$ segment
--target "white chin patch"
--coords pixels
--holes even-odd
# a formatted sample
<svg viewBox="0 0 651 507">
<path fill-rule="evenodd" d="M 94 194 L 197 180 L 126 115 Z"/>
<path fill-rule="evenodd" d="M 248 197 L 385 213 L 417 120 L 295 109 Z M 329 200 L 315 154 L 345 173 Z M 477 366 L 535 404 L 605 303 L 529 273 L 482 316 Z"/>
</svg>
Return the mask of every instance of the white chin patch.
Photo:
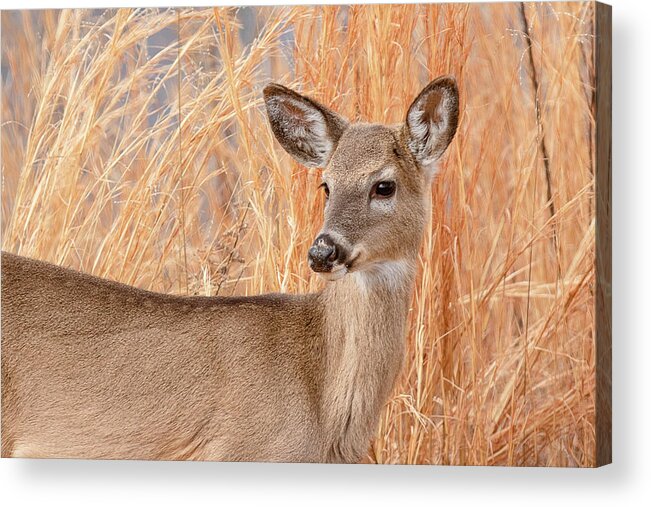
<svg viewBox="0 0 651 507">
<path fill-rule="evenodd" d="M 340 279 L 344 277 L 348 272 L 348 270 L 344 264 L 339 264 L 333 268 L 331 272 L 322 272 L 318 273 L 321 277 L 328 281 L 335 281 Z"/>
</svg>

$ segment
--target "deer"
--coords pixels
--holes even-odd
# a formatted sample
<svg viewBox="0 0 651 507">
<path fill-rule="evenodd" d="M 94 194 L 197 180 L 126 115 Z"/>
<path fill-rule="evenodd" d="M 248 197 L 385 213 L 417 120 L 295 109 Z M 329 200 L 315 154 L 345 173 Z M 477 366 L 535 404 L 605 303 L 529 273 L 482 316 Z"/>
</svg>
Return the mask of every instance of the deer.
<svg viewBox="0 0 651 507">
<path fill-rule="evenodd" d="M 431 213 L 431 186 L 439 160 L 456 134 L 459 114 L 459 91 L 454 77 L 442 76 L 426 85 L 409 106 L 403 124 L 352 123 L 315 100 L 274 82 L 263 89 L 264 106 L 275 138 L 288 154 L 307 168 L 320 168 L 325 199 L 323 225 L 308 252 L 308 267 L 325 280 L 322 291 L 304 294 L 277 293 L 240 297 L 167 295 L 140 289 L 26 257 L 1 252 L 2 399 L 1 440 L 2 457 L 356 463 L 364 459 L 404 362 L 409 309 L 415 284 L 419 247 Z"/>
</svg>

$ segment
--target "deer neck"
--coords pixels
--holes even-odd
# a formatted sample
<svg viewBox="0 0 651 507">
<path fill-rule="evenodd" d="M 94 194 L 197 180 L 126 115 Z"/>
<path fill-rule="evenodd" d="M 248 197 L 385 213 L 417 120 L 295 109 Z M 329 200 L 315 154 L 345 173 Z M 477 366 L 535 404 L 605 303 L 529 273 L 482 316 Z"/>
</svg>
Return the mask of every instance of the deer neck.
<svg viewBox="0 0 651 507">
<path fill-rule="evenodd" d="M 354 461 L 360 458 L 359 454 L 365 452 L 370 438 L 369 428 L 376 428 L 379 414 L 390 393 L 402 365 L 407 317 L 415 276 L 415 259 L 384 263 L 363 272 L 352 273 L 337 281 L 330 283 L 321 295 L 324 305 L 326 349 L 326 386 L 322 409 L 335 442 L 330 452 L 333 461 Z"/>
</svg>

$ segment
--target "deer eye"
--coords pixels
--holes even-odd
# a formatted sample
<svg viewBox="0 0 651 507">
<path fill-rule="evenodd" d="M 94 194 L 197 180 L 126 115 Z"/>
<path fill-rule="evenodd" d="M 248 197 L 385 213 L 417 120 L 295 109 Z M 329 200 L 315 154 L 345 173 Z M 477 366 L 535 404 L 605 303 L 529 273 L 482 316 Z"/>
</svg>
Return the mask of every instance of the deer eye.
<svg viewBox="0 0 651 507">
<path fill-rule="evenodd" d="M 395 182 L 391 181 L 380 181 L 374 185 L 371 194 L 371 198 L 388 198 L 392 196 L 395 192 L 396 186 Z"/>
<path fill-rule="evenodd" d="M 327 200 L 329 198 L 330 192 L 327 184 L 324 182 L 318 187 L 323 189 Z"/>
</svg>

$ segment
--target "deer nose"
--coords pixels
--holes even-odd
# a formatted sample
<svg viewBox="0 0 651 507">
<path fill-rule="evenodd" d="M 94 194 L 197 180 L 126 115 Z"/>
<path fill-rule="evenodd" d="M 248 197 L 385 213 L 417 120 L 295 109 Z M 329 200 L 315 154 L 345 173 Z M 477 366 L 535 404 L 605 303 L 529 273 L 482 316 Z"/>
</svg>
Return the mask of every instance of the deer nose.
<svg viewBox="0 0 651 507">
<path fill-rule="evenodd" d="M 323 234 L 318 236 L 308 252 L 308 262 L 312 270 L 316 272 L 327 272 L 331 271 L 335 261 L 337 260 L 339 252 L 337 246 L 329 235 Z"/>
</svg>

